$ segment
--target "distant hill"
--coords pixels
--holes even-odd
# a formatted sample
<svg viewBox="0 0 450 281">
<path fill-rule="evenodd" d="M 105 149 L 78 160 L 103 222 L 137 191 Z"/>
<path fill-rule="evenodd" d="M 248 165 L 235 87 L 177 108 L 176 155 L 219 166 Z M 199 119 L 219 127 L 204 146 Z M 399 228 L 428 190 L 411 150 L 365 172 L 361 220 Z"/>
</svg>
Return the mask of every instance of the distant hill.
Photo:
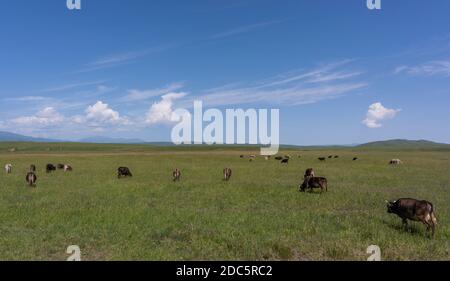
<svg viewBox="0 0 450 281">
<path fill-rule="evenodd" d="M 90 138 L 85 138 L 78 141 L 84 143 L 85 143 L 114 144 L 142 144 L 146 142 L 140 139 L 135 139 L 119 138 L 99 137 L 88 137 Z"/>
<path fill-rule="evenodd" d="M 49 139 L 43 138 L 36 138 L 7 132 L 1 132 L 0 130 L 0 142 L 58 142 L 58 140 Z"/>
<path fill-rule="evenodd" d="M 405 149 L 440 149 L 438 148 L 450 149 L 450 144 L 439 143 L 426 140 L 414 140 L 397 139 L 393 140 L 380 141 L 372 142 L 356 146 L 358 148 L 384 148 Z"/>
</svg>

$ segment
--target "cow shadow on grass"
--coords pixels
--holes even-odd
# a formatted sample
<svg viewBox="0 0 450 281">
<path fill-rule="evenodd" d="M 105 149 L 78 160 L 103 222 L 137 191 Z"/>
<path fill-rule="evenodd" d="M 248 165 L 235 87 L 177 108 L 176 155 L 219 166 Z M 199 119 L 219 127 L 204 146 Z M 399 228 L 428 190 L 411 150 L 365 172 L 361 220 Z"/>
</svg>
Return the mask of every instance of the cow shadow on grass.
<svg viewBox="0 0 450 281">
<path fill-rule="evenodd" d="M 389 220 L 381 219 L 381 223 L 382 223 L 390 228 L 395 230 L 399 233 L 406 233 L 415 236 L 422 236 L 425 234 L 424 233 L 420 227 L 423 225 L 416 222 L 408 222 L 408 226 L 406 227 L 403 225 L 401 220 L 397 221 L 393 220 Z"/>
</svg>

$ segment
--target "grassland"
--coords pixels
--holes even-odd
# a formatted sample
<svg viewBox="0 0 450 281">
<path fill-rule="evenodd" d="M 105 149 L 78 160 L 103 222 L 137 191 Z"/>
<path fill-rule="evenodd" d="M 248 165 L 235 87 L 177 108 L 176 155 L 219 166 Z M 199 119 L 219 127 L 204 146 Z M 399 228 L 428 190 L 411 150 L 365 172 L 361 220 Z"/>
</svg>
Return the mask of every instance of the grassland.
<svg viewBox="0 0 450 281">
<path fill-rule="evenodd" d="M 0 147 L 0 164 L 12 163 L 14 167 L 11 176 L 0 172 L 0 260 L 65 260 L 68 256 L 65 252 L 68 245 L 80 245 L 83 260 L 367 260 L 366 248 L 373 243 L 381 247 L 383 260 L 450 260 L 450 150 L 338 149 L 296 150 L 282 151 L 294 156 L 289 166 L 282 166 L 275 160 L 266 161 L 260 158 L 253 162 L 238 158 L 240 154 L 257 154 L 251 147 L 224 148 L 151 147 L 144 145 L 26 144 L 2 143 Z M 429 200 L 435 205 L 439 223 L 435 239 L 427 238 L 423 225 L 413 224 L 409 233 L 402 229 L 400 219 L 386 213 L 385 199 L 393 200 L 402 197 L 410 197 Z M 318 175 L 327 177 L 329 181 L 329 192 L 325 194 L 313 193 L 299 193 L 297 188 L 305 168 L 314 167 Z M 47 163 L 69 163 L 75 168 L 72 173 L 57 172 L 47 175 L 43 169 Z M 30 164 L 38 165 L 38 184 L 36 189 L 27 188 L 25 181 L 25 174 Z M 128 166 L 134 174 L 134 178 L 118 180 L 115 173 L 118 166 Z M 230 182 L 222 182 L 222 170 L 225 166 L 233 169 L 233 176 Z M 174 168 L 182 169 L 182 182 L 176 183 L 171 182 L 171 173 Z M 321 164 L 316 157 L 336 154 L 341 157 Z M 402 158 L 404 165 L 393 167 L 386 164 L 393 158 Z M 355 162 L 351 161 L 354 156 L 361 158 Z M 16 152 L 9 152 L 9 148 L 16 148 Z"/>
</svg>

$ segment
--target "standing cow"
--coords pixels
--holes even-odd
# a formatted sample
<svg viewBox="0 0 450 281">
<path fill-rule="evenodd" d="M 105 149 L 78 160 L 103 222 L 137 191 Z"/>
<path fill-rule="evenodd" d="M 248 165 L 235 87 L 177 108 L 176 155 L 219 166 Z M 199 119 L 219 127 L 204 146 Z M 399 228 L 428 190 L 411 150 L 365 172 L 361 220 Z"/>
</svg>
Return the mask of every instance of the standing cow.
<svg viewBox="0 0 450 281">
<path fill-rule="evenodd" d="M 34 172 L 32 172 L 30 171 L 26 176 L 26 180 L 29 186 L 31 187 L 35 187 L 36 185 L 37 177 Z"/>
<path fill-rule="evenodd" d="M 127 167 L 119 167 L 118 170 L 118 177 L 119 179 L 123 177 L 132 177 L 132 174 L 129 168 Z"/>
<path fill-rule="evenodd" d="M 181 171 L 179 169 L 175 169 L 175 171 L 173 171 L 173 180 L 174 182 L 182 180 L 181 179 Z"/>
<path fill-rule="evenodd" d="M 387 213 L 395 214 L 401 218 L 405 229 L 408 225 L 408 220 L 415 221 L 419 221 L 427 226 L 427 231 L 432 230 L 432 236 L 434 236 L 437 223 L 437 219 L 435 215 L 434 210 L 433 204 L 427 201 L 423 200 L 419 200 L 408 198 L 403 198 L 393 202 L 386 201 L 387 205 Z"/>
<path fill-rule="evenodd" d="M 7 174 L 11 174 L 12 172 L 12 165 L 11 164 L 7 164 L 6 166 L 5 164 L 5 171 Z"/>
<path fill-rule="evenodd" d="M 326 193 L 328 191 L 327 186 L 327 179 L 322 177 L 307 177 L 304 181 L 299 187 L 300 192 L 305 192 L 307 188 L 308 189 L 311 191 L 316 188 L 320 188 L 322 193 L 325 189 Z"/>
<path fill-rule="evenodd" d="M 232 175 L 232 170 L 229 168 L 225 168 L 223 171 L 224 176 L 224 180 L 227 181 L 229 181 Z"/>
<path fill-rule="evenodd" d="M 52 171 L 56 171 L 56 167 L 52 164 L 47 164 L 46 167 L 46 171 L 47 173 L 51 173 Z"/>
<path fill-rule="evenodd" d="M 389 164 L 392 165 L 398 165 L 402 164 L 402 161 L 399 159 L 394 159 L 390 160 Z"/>
</svg>

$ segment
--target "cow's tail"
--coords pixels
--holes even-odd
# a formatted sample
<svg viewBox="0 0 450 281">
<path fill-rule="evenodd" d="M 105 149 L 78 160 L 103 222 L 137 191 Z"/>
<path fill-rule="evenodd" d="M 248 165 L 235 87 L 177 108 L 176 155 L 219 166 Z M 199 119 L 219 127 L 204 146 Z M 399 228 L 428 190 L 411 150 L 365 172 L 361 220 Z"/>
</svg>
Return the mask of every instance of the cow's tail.
<svg viewBox="0 0 450 281">
<path fill-rule="evenodd" d="M 434 207 L 433 204 L 429 203 L 429 210 L 431 218 L 432 221 L 434 225 L 435 225 L 439 224 L 437 223 L 437 219 L 434 211 Z"/>
</svg>

